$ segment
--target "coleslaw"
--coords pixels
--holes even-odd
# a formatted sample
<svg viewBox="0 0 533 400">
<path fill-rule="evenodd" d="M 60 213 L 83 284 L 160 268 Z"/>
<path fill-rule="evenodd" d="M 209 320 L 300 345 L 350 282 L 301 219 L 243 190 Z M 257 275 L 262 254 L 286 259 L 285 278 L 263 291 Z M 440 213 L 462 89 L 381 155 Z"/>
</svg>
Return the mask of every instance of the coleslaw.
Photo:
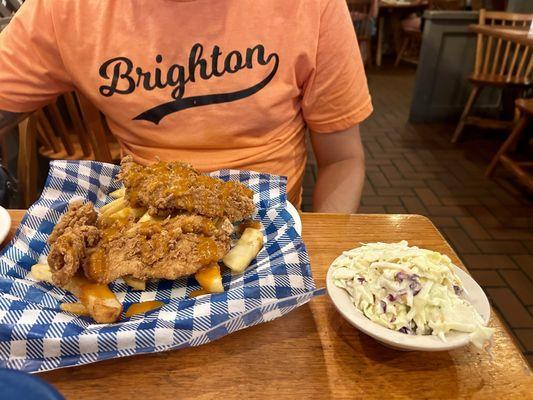
<svg viewBox="0 0 533 400">
<path fill-rule="evenodd" d="M 470 333 L 470 340 L 477 348 L 483 348 L 486 343 L 490 343 L 494 330 L 485 326 L 482 318 L 472 305 L 465 299 L 465 291 L 460 280 L 451 269 L 452 263 L 449 257 L 440 253 L 408 245 L 407 240 L 396 243 L 369 243 L 345 252 L 332 263 L 334 285 L 347 290 L 354 305 L 368 318 L 374 322 L 386 327 L 406 334 L 423 335 L 434 335 L 446 342 L 445 335 L 452 330 Z"/>
</svg>

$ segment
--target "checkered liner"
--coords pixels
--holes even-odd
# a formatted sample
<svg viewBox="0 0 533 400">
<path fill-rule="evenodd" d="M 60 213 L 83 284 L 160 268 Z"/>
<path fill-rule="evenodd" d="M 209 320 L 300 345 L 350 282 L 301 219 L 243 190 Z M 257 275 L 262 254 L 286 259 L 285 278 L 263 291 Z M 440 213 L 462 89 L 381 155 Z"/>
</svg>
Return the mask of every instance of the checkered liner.
<svg viewBox="0 0 533 400">
<path fill-rule="evenodd" d="M 223 274 L 224 293 L 188 298 L 189 293 L 200 288 L 194 278 L 184 278 L 173 281 L 150 282 L 146 291 L 132 291 L 120 279 L 110 285 L 126 309 L 131 303 L 158 299 L 166 304 L 161 309 L 129 318 L 121 317 L 121 322 L 106 325 L 94 324 L 91 319 L 63 312 L 59 308 L 60 303 L 77 301 L 72 295 L 52 285 L 32 280 L 28 275 L 31 266 L 50 251 L 46 241 L 56 222 L 74 199 L 89 199 L 98 208 L 111 200 L 107 194 L 120 186 L 114 178 L 119 169 L 114 165 L 88 161 L 57 161 L 52 162 L 45 188 L 39 200 L 28 210 L 14 239 L 0 255 L 0 367 L 36 372 L 90 363 L 111 358 L 162 351 L 204 344 L 238 330 L 277 318 L 304 304 L 323 291 L 316 289 L 312 278 L 307 251 L 301 238 L 294 228 L 294 221 L 286 208 L 285 178 L 245 171 L 223 170 L 211 174 L 224 180 L 236 180 L 245 183 L 255 191 L 254 201 L 258 209 L 256 218 L 260 219 L 265 234 L 265 245 L 254 262 L 243 275 L 233 276 L 227 271 Z"/>
</svg>

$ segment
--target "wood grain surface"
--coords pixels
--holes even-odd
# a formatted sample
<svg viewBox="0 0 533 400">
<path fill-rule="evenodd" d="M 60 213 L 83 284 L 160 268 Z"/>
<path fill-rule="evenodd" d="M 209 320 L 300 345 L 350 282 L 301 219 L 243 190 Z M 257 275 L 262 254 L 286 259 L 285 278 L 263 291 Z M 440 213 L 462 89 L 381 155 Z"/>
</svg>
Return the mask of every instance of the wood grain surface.
<svg viewBox="0 0 533 400">
<path fill-rule="evenodd" d="M 100 398 L 125 399 L 147 398 L 244 399 L 275 398 L 279 399 L 410 398 L 424 399 L 443 398 L 530 398 L 533 391 L 533 376 L 524 358 L 494 312 L 490 324 L 496 329 L 492 357 L 470 346 L 448 352 L 432 353 L 396 351 L 383 346 L 355 329 L 340 316 L 327 296 L 322 296 L 282 318 L 232 334 L 212 343 L 199 347 L 120 359 L 39 374 L 43 378 L 58 388 L 67 398 L 78 399 Z M 428 219 L 420 216 L 392 215 L 332 215 L 303 213 L 303 238 L 310 254 L 313 273 L 317 286 L 324 287 L 326 271 L 335 257 L 344 250 L 358 246 L 360 242 L 408 240 L 412 244 L 448 254 L 458 265 L 462 265 L 450 247 Z M 20 221 L 24 212 L 11 211 L 15 228 Z"/>
<path fill-rule="evenodd" d="M 469 31 L 486 35 L 498 38 L 506 39 L 526 46 L 533 46 L 533 36 L 529 35 L 528 29 L 523 27 L 499 27 L 488 25 L 473 24 L 468 26 Z"/>
</svg>

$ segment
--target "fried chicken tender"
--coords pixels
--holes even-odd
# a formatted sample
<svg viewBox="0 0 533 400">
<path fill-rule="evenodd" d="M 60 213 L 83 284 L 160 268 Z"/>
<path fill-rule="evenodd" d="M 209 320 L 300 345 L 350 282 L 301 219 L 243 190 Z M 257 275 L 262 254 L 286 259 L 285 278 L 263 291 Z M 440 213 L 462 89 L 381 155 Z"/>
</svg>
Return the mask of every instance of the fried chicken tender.
<svg viewBox="0 0 533 400">
<path fill-rule="evenodd" d="M 83 217 L 91 214 L 92 204 L 81 206 L 77 203 L 72 205 L 54 229 L 54 238 L 48 258 L 53 280 L 58 286 L 65 287 L 81 268 L 88 279 L 100 283 L 108 283 L 120 277 L 129 276 L 139 279 L 174 279 L 193 274 L 203 267 L 219 260 L 228 252 L 230 245 L 230 236 L 233 232 L 233 226 L 227 218 L 210 218 L 199 215 L 180 214 L 164 219 L 155 219 L 149 222 L 137 223 L 131 218 L 111 220 L 106 219 L 95 221 Z M 92 222 L 98 226 L 82 224 L 86 222 Z M 56 234 L 55 229 L 61 230 L 61 235 Z"/>
<path fill-rule="evenodd" d="M 96 245 L 100 239 L 100 232 L 94 225 L 97 220 L 97 215 L 91 203 L 84 204 L 80 202 L 76 202 L 71 204 L 66 214 L 61 218 L 59 222 L 54 228 L 49 238 L 49 242 L 51 245 L 51 250 L 48 256 L 48 260 L 52 273 L 52 278 L 55 284 L 62 287 L 69 283 L 69 282 L 76 273 L 83 262 L 87 253 L 87 249 Z"/>
<path fill-rule="evenodd" d="M 53 230 L 48 240 L 49 244 L 53 245 L 56 240 L 69 228 L 75 228 L 88 225 L 95 225 L 98 217 L 98 215 L 93 206 L 92 203 L 84 203 L 80 200 L 75 202 L 71 203 L 67 211 L 56 225 Z"/>
<path fill-rule="evenodd" d="M 131 156 L 127 156 L 122 160 L 120 177 L 123 181 L 126 191 L 126 198 L 133 207 L 141 207 L 148 208 L 150 215 L 166 216 L 177 210 L 183 210 L 209 217 L 226 217 L 232 222 L 239 221 L 250 217 L 256 209 L 253 200 L 253 191 L 239 182 L 227 182 L 201 174 L 188 164 L 179 162 L 160 162 L 147 166 L 143 166 L 134 162 Z"/>
<path fill-rule="evenodd" d="M 88 262 L 84 264 L 85 273 L 88 278 L 100 283 L 108 283 L 120 277 L 129 276 L 142 280 L 158 278 L 171 280 L 193 274 L 203 267 L 219 260 L 226 254 L 230 246 L 230 235 L 234 227 L 226 220 L 215 221 L 209 218 L 197 215 L 191 215 L 183 214 L 160 221 L 156 220 L 138 224 L 127 222 L 123 225 L 118 221 L 103 232 L 103 238 L 96 249 L 89 256 Z"/>
</svg>

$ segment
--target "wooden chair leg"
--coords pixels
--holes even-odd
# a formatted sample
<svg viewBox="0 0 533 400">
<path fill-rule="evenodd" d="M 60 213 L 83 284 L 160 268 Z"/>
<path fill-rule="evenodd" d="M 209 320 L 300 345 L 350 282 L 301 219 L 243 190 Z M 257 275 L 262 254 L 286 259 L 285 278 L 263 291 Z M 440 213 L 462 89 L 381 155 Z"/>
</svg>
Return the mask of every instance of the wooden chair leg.
<svg viewBox="0 0 533 400">
<path fill-rule="evenodd" d="M 19 148 L 17 170 L 20 197 L 23 208 L 27 208 L 37 199 L 37 172 L 36 129 L 36 116 L 31 116 L 19 124 Z"/>
<path fill-rule="evenodd" d="M 379 67 L 381 66 L 382 58 L 383 43 L 384 27 L 384 17 L 382 16 L 378 16 L 378 35 L 377 39 L 376 60 L 376 66 Z"/>
<path fill-rule="evenodd" d="M 456 143 L 462 135 L 464 128 L 466 120 L 470 114 L 472 108 L 480 92 L 480 87 L 474 86 L 470 94 L 459 122 L 452 138 L 451 142 Z"/>
<path fill-rule="evenodd" d="M 397 68 L 403 56 L 406 51 L 409 44 L 409 37 L 406 36 L 403 40 L 400 50 L 397 55 L 394 65 Z"/>
<path fill-rule="evenodd" d="M 519 137 L 526 127 L 528 122 L 528 117 L 525 113 L 519 120 L 508 137 L 502 145 L 496 154 L 491 161 L 485 172 L 486 177 L 490 177 L 493 173 L 501 158 L 501 156 L 505 154 L 513 145 Z"/>
<path fill-rule="evenodd" d="M 372 60 L 373 55 L 372 50 L 372 43 L 371 38 L 368 40 L 367 41 L 368 59 L 368 66 L 372 66 Z"/>
</svg>

